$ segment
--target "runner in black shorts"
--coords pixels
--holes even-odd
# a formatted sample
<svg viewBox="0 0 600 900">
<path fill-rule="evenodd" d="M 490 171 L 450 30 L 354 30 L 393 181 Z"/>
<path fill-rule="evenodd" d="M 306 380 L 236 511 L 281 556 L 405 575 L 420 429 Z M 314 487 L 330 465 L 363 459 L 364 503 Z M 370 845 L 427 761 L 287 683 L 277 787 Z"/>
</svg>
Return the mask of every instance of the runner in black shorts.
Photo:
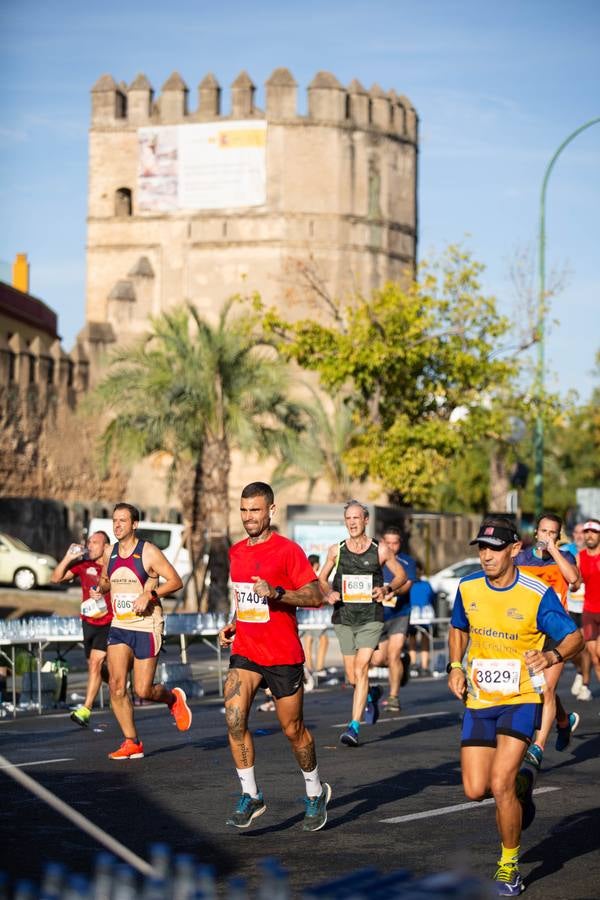
<svg viewBox="0 0 600 900">
<path fill-rule="evenodd" d="M 84 646 L 88 667 L 88 678 L 84 703 L 70 714 L 71 720 L 84 728 L 89 725 L 93 705 L 103 680 L 108 683 L 108 674 L 106 666 L 108 632 L 113 615 L 110 593 L 98 602 L 90 596 L 90 591 L 97 586 L 102 570 L 102 560 L 105 550 L 109 545 L 109 537 L 104 531 L 98 531 L 90 536 L 85 546 L 76 544 L 70 546 L 51 576 L 52 582 L 57 584 L 72 581 L 76 576 L 80 580 L 82 595 L 80 612 L 84 639 Z"/>
</svg>

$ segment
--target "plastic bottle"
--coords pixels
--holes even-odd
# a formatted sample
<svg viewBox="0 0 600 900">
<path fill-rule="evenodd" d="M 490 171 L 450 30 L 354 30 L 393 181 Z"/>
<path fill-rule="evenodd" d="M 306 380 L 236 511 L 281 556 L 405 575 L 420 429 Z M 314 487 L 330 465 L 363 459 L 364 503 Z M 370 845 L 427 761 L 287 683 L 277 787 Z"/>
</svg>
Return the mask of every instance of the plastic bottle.
<svg viewBox="0 0 600 900">
<path fill-rule="evenodd" d="M 533 690 L 539 694 L 543 694 L 546 684 L 546 680 L 543 671 L 539 672 L 535 672 L 529 662 L 528 663 L 529 655 L 533 652 L 528 650 L 525 654 L 525 659 Z"/>
<path fill-rule="evenodd" d="M 286 900 L 290 897 L 288 873 L 280 864 L 276 858 L 272 857 L 268 857 L 259 861 L 259 868 L 261 872 L 261 877 L 256 896 L 258 900 Z"/>
<path fill-rule="evenodd" d="M 127 864 L 119 863 L 114 867 L 112 895 L 111 893 L 111 900 L 137 900 L 138 895 L 135 870 Z"/>
<path fill-rule="evenodd" d="M 196 869 L 196 892 L 200 894 L 206 900 L 216 900 L 217 896 L 217 890 L 215 872 L 215 866 L 208 864 L 199 864 Z"/>
<path fill-rule="evenodd" d="M 93 900 L 110 900 L 112 891 L 113 871 L 116 859 L 112 854 L 106 851 L 101 851 L 96 855 L 91 890 Z"/>
<path fill-rule="evenodd" d="M 196 865 L 193 856 L 188 854 L 177 854 L 174 859 L 174 872 L 172 882 L 171 894 L 172 900 L 192 900 L 197 887 L 196 882 Z"/>
<path fill-rule="evenodd" d="M 149 861 L 151 866 L 154 871 L 156 877 L 166 880 L 170 879 L 171 850 L 168 844 L 161 842 L 156 842 L 149 845 Z"/>
<path fill-rule="evenodd" d="M 61 862 L 49 861 L 44 866 L 39 895 L 40 900 L 51 900 L 60 896 L 63 888 L 66 872 L 66 867 Z"/>
<path fill-rule="evenodd" d="M 84 900 L 91 896 L 90 883 L 88 879 L 85 875 L 77 873 L 72 873 L 67 876 L 66 885 L 60 896 L 61 900 Z"/>
</svg>

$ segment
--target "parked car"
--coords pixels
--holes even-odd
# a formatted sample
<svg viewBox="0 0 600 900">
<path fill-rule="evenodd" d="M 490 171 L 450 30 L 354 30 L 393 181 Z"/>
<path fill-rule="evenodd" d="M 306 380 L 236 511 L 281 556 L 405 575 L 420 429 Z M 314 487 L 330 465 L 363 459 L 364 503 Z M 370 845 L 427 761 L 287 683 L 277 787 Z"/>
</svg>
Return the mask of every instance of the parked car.
<svg viewBox="0 0 600 900">
<path fill-rule="evenodd" d="M 0 582 L 13 584 L 17 588 L 24 591 L 49 584 L 51 575 L 58 562 L 52 556 L 33 551 L 22 541 L 5 533 L 0 533 Z"/>
<path fill-rule="evenodd" d="M 470 557 L 461 560 L 429 576 L 428 579 L 434 591 L 439 595 L 445 595 L 449 608 L 452 609 L 456 595 L 457 589 L 460 579 L 477 571 L 481 570 L 481 565 L 478 557 Z"/>
</svg>

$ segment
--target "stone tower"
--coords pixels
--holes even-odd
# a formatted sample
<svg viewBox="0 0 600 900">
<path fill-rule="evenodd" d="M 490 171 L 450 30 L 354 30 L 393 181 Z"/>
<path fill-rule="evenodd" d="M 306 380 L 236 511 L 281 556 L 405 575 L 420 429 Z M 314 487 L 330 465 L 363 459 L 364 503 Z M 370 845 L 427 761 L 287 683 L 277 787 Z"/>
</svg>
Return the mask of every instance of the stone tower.
<svg viewBox="0 0 600 900">
<path fill-rule="evenodd" d="M 278 68 L 265 83 L 265 111 L 255 107 L 255 86 L 245 71 L 231 84 L 229 113 L 223 112 L 221 87 L 211 73 L 199 82 L 197 109 L 189 110 L 189 89 L 177 71 L 169 77 L 157 98 L 147 77 L 141 74 L 128 86 L 104 74 L 92 88 L 88 212 L 86 325 L 81 335 L 94 372 L 101 351 L 112 342 L 145 331 L 148 317 L 188 299 L 210 317 L 231 294 L 258 290 L 265 301 L 281 305 L 298 317 L 306 311 L 306 289 L 298 278 L 299 269 L 308 265 L 331 296 L 342 297 L 400 279 L 415 268 L 417 233 L 417 114 L 407 98 L 374 86 L 368 91 L 355 79 L 345 88 L 331 73 L 318 72 L 308 87 L 307 115 L 297 113 L 297 84 L 288 69 Z"/>
</svg>

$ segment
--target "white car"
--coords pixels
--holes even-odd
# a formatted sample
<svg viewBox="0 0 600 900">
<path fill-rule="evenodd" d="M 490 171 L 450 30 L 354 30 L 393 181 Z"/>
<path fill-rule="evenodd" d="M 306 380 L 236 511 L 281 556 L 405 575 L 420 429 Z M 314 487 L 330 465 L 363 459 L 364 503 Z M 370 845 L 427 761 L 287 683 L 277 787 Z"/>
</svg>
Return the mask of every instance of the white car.
<svg viewBox="0 0 600 900">
<path fill-rule="evenodd" d="M 38 586 L 45 586 L 49 584 L 51 575 L 58 562 L 51 556 L 33 551 L 19 539 L 0 532 L 0 582 L 13 584 L 17 588 L 24 591 L 33 589 Z"/>
<path fill-rule="evenodd" d="M 460 580 L 464 577 L 482 569 L 479 557 L 470 557 L 461 560 L 429 576 L 428 580 L 432 588 L 436 594 L 442 593 L 446 595 L 447 601 L 450 609 L 452 609 L 456 595 L 457 588 Z"/>
</svg>

